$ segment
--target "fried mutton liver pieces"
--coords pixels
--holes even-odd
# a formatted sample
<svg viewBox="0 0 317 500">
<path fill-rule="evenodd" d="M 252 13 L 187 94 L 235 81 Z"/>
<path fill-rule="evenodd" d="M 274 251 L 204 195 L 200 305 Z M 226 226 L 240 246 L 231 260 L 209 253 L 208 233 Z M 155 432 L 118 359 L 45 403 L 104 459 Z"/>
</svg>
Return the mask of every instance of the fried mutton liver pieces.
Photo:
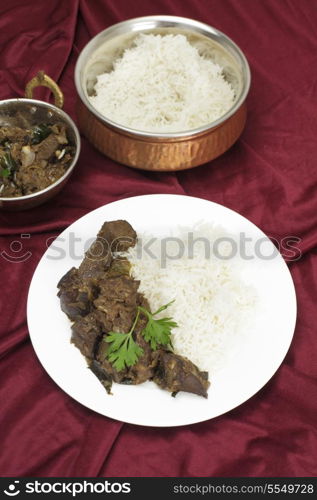
<svg viewBox="0 0 317 500">
<path fill-rule="evenodd" d="M 79 270 L 73 267 L 63 276 L 57 285 L 59 289 L 58 295 L 60 299 L 61 310 L 68 316 L 71 321 L 75 321 L 79 318 L 89 313 L 91 308 L 91 300 L 93 299 L 94 293 L 93 287 L 88 283 L 83 281 L 79 275 L 78 271 Z"/>
<path fill-rule="evenodd" d="M 157 361 L 155 374 L 152 380 L 163 389 L 170 391 L 174 396 L 180 391 L 190 392 L 207 398 L 207 390 L 209 386 L 208 377 L 208 372 L 201 372 L 191 361 L 186 358 L 167 351 L 159 350 L 161 351 L 157 351 Z"/>
<path fill-rule="evenodd" d="M 190 360 L 174 353 L 163 346 L 154 351 L 141 333 L 147 324 L 147 318 L 141 313 L 133 332 L 133 340 L 144 351 L 134 365 L 117 371 L 108 359 L 109 344 L 103 341 L 104 335 L 110 332 L 129 333 L 136 318 L 138 305 L 150 311 L 149 302 L 139 290 L 140 282 L 130 277 L 130 263 L 116 252 L 125 251 L 136 244 L 136 233 L 129 223 L 121 220 L 104 223 L 95 240 L 86 253 L 78 269 L 72 267 L 58 283 L 61 308 L 73 323 L 71 341 L 86 358 L 89 367 L 110 394 L 113 382 L 134 385 L 150 380 L 154 381 L 159 387 L 168 391 L 174 395 L 181 391 L 193 393 L 206 398 L 209 385 L 207 372 L 200 371 Z"/>
</svg>

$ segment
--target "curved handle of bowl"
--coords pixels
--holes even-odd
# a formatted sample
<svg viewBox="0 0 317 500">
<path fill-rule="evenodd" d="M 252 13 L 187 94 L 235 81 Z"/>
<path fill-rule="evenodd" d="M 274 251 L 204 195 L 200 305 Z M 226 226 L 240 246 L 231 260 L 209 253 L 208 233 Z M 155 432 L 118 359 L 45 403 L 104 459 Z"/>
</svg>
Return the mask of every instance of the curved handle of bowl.
<svg viewBox="0 0 317 500">
<path fill-rule="evenodd" d="M 32 99 L 33 97 L 33 91 L 36 87 L 40 86 L 44 86 L 49 88 L 52 92 L 54 96 L 55 102 L 55 106 L 62 108 L 64 103 L 64 96 L 60 88 L 54 80 L 53 80 L 47 75 L 43 71 L 39 71 L 37 75 L 27 83 L 25 90 L 25 97 Z"/>
</svg>

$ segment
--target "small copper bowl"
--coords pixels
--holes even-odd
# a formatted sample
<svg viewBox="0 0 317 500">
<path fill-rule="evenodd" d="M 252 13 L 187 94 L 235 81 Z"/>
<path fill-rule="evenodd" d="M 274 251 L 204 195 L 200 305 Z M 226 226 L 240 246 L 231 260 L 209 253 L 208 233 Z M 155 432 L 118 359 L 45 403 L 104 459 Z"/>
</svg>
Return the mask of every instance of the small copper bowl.
<svg viewBox="0 0 317 500">
<path fill-rule="evenodd" d="M 78 102 L 78 115 L 79 127 L 91 143 L 102 153 L 119 162 L 139 169 L 169 171 L 186 169 L 203 164 L 217 157 L 230 148 L 240 135 L 244 127 L 246 119 L 246 108 L 245 101 L 250 85 L 250 72 L 248 63 L 242 52 L 232 40 L 218 30 L 195 20 L 171 16 L 150 16 L 133 19 L 116 24 L 98 34 L 88 43 L 79 56 L 75 71 L 75 83 L 80 98 Z M 200 52 L 222 66 L 225 77 L 235 89 L 236 98 L 234 104 L 229 111 L 218 120 L 198 128 L 178 133 L 149 133 L 129 128 L 113 122 L 98 112 L 89 101 L 89 95 L 92 94 L 97 75 L 111 70 L 113 61 L 122 55 L 125 49 L 131 47 L 135 38 L 140 33 L 176 34 L 180 33 L 186 35 L 191 44 L 195 45 Z"/>
<path fill-rule="evenodd" d="M 60 89 L 54 81 L 42 72 L 41 72 L 29 82 L 26 88 L 26 97 L 32 97 L 33 88 L 40 86 L 46 86 L 53 92 L 55 99 L 55 105 L 30 98 L 19 98 L 0 101 L 0 125 L 5 126 L 18 126 L 24 128 L 26 123 L 30 126 L 37 125 L 44 122 L 49 122 L 53 124 L 57 122 L 65 123 L 67 135 L 70 141 L 75 147 L 75 154 L 73 159 L 67 170 L 63 176 L 43 190 L 28 195 L 17 197 L 0 197 L 0 209 L 15 211 L 27 209 L 37 206 L 45 202 L 57 194 L 64 186 L 68 180 L 77 162 L 80 150 L 80 136 L 77 128 L 70 116 L 60 109 L 63 104 L 63 95 Z"/>
</svg>

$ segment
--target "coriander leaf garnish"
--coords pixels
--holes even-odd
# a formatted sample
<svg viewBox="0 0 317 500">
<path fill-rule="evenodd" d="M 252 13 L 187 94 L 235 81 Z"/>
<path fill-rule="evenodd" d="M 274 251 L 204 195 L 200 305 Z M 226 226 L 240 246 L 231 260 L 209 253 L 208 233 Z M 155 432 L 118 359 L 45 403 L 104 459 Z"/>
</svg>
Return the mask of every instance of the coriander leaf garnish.
<svg viewBox="0 0 317 500">
<path fill-rule="evenodd" d="M 135 342 L 130 334 L 124 334 L 116 333 L 112 332 L 109 336 L 106 337 L 105 341 L 109 343 L 118 341 L 118 335 L 125 337 L 122 341 L 121 337 L 119 341 L 120 345 L 116 350 L 112 346 L 115 344 L 111 344 L 109 349 L 107 353 L 107 357 L 117 371 L 123 370 L 126 366 L 130 367 L 137 363 L 138 359 L 143 353 L 143 349 L 139 346 Z"/>
<path fill-rule="evenodd" d="M 169 317 L 157 319 L 153 317 L 169 307 L 175 301 L 173 301 L 161 307 L 153 314 L 143 307 L 138 306 L 136 316 L 132 326 L 128 333 L 114 332 L 110 332 L 103 337 L 103 340 L 109 344 L 106 354 L 106 357 L 117 371 L 121 371 L 126 367 L 130 367 L 136 364 L 145 351 L 133 340 L 133 333 L 141 313 L 145 315 L 148 320 L 146 326 L 141 332 L 146 342 L 150 343 L 152 350 L 157 350 L 160 345 L 163 345 L 172 348 L 171 335 L 171 330 L 179 325 Z"/>
<path fill-rule="evenodd" d="M 134 340 L 132 336 L 135 327 L 139 318 L 140 311 L 138 309 L 133 325 L 128 333 L 110 332 L 104 336 L 103 340 L 109 344 L 106 356 L 117 371 L 122 371 L 126 367 L 130 367 L 137 363 L 139 357 L 143 355 L 143 350 Z"/>
<path fill-rule="evenodd" d="M 155 319 L 154 316 L 166 309 L 175 301 L 172 301 L 167 304 L 159 308 L 155 313 L 151 313 L 144 308 L 140 306 L 138 309 L 147 316 L 148 322 L 145 328 L 143 329 L 142 334 L 145 340 L 150 343 L 152 349 L 157 351 L 158 345 L 165 345 L 172 348 L 171 337 L 171 330 L 179 325 L 169 317 L 159 318 L 161 319 Z"/>
</svg>

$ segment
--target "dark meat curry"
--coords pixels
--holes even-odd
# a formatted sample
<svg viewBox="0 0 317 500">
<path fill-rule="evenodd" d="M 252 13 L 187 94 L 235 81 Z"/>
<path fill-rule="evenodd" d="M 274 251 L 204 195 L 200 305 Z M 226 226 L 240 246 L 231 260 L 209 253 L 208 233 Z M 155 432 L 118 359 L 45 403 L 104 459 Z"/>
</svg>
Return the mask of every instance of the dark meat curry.
<svg viewBox="0 0 317 500">
<path fill-rule="evenodd" d="M 79 267 L 70 269 L 58 284 L 61 308 L 73 323 L 72 328 L 72 342 L 86 358 L 89 367 L 110 394 L 112 382 L 124 384 L 139 384 L 152 379 L 158 386 L 176 395 L 180 390 L 207 397 L 208 381 L 208 373 L 200 371 L 190 360 L 174 353 L 168 340 L 164 341 L 164 337 L 169 327 L 177 325 L 168 318 L 157 320 L 162 328 L 161 334 L 162 343 L 155 341 L 144 334 L 151 320 L 153 325 L 155 321 L 146 297 L 138 291 L 140 282 L 130 277 L 130 263 L 115 252 L 126 250 L 136 244 L 136 233 L 126 221 L 119 220 L 105 223 L 102 227 Z M 126 347 L 127 361 L 122 363 L 115 355 L 115 345 L 119 341 Z M 112 337 L 116 340 L 112 344 L 108 342 Z M 168 305 L 160 309 L 165 309 Z"/>
<path fill-rule="evenodd" d="M 42 190 L 49 186 L 62 177 L 70 165 L 75 154 L 75 147 L 71 145 L 67 137 L 65 125 L 61 123 L 57 123 L 53 125 L 47 124 L 41 124 L 30 128 L 10 127 L 0 126 L 0 197 L 18 197 L 31 194 Z"/>
</svg>

